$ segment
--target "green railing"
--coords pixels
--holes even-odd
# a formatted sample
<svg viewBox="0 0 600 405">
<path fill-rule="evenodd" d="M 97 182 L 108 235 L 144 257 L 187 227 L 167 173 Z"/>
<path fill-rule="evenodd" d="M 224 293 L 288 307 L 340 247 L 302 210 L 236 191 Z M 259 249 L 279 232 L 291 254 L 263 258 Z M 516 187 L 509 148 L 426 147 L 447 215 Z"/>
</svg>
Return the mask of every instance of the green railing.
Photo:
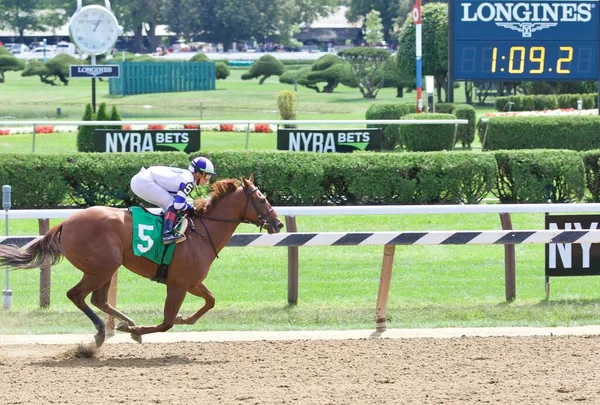
<svg viewBox="0 0 600 405">
<path fill-rule="evenodd" d="M 120 77 L 115 79 L 109 79 L 109 90 L 111 95 L 126 95 L 152 93 L 210 90 L 215 90 L 216 75 L 214 62 L 178 62 L 119 62 L 120 68 Z"/>
</svg>

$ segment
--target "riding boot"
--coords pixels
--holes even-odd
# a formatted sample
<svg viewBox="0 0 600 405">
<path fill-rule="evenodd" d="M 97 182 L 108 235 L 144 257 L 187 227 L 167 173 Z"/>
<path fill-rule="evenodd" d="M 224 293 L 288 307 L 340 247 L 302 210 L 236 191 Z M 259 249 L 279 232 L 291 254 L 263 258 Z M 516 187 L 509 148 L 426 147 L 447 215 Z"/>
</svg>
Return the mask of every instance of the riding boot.
<svg viewBox="0 0 600 405">
<path fill-rule="evenodd" d="M 176 242 L 185 237 L 174 230 L 174 224 L 176 220 L 177 215 L 173 207 L 170 207 L 165 214 L 163 222 L 163 226 L 162 239 L 163 244 L 168 244 Z"/>
</svg>

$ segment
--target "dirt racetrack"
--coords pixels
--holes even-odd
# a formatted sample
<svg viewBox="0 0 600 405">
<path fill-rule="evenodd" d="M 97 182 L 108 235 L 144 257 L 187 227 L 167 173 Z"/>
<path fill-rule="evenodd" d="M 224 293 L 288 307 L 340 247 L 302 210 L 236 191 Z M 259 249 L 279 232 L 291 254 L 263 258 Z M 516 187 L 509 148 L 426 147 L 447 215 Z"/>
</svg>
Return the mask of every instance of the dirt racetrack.
<svg viewBox="0 0 600 405">
<path fill-rule="evenodd" d="M 105 344 L 100 350 L 88 352 L 76 343 L 62 344 L 0 344 L 0 404 L 47 404 L 54 403 L 77 404 L 321 404 L 459 404 L 492 403 L 515 404 L 600 403 L 600 335 L 569 335 L 543 334 L 536 336 L 486 336 L 375 338 L 278 340 L 165 342 Z"/>
</svg>

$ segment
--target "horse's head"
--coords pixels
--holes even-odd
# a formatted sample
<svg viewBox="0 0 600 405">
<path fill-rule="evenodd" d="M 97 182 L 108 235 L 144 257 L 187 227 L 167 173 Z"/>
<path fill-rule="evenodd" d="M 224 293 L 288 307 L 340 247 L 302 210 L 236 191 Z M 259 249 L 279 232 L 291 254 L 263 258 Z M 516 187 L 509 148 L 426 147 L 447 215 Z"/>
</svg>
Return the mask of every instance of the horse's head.
<svg viewBox="0 0 600 405">
<path fill-rule="evenodd" d="M 243 219 L 250 221 L 267 230 L 269 234 L 278 233 L 284 227 L 283 223 L 279 220 L 276 212 L 263 194 L 254 184 L 254 175 L 252 174 L 249 179 L 242 178 L 242 184 L 246 197 L 246 204 L 243 215 Z"/>
</svg>

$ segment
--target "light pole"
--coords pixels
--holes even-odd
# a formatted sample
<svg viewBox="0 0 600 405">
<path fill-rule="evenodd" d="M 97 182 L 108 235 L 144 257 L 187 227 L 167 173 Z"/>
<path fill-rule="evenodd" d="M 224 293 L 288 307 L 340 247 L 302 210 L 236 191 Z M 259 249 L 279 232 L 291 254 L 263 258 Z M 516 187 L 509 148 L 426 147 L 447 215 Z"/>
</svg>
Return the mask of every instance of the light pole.
<svg viewBox="0 0 600 405">
<path fill-rule="evenodd" d="M 47 60 L 46 55 L 46 47 L 47 41 L 45 37 L 43 40 L 43 63 L 46 63 Z"/>
</svg>

